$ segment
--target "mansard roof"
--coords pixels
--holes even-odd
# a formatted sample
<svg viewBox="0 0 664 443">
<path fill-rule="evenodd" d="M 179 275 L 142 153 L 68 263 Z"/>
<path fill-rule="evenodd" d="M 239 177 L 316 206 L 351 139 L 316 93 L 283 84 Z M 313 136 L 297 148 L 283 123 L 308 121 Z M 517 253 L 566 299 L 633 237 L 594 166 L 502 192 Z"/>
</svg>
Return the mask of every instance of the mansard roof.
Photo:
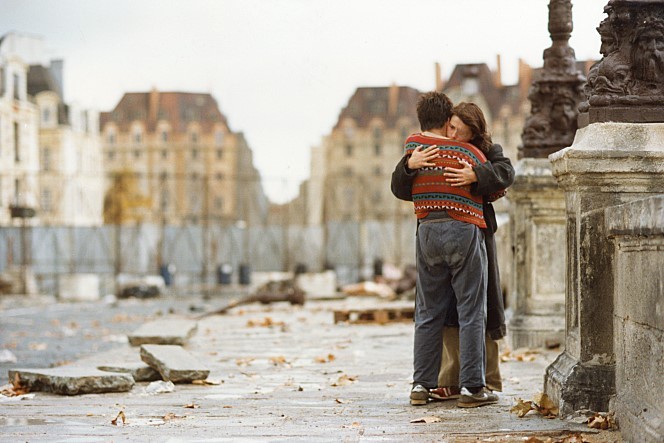
<svg viewBox="0 0 664 443">
<path fill-rule="evenodd" d="M 400 118 L 406 116 L 411 117 L 416 123 L 417 119 L 416 110 L 416 102 L 421 92 L 413 88 L 404 86 L 391 86 L 386 87 L 362 87 L 358 88 L 350 99 L 346 107 L 342 109 L 334 129 L 338 129 L 345 118 L 352 118 L 356 123 L 357 127 L 367 127 L 372 119 L 377 118 L 382 119 L 385 123 L 387 127 L 394 127 Z M 397 94 L 391 99 L 396 101 L 390 108 L 390 90 Z"/>
<path fill-rule="evenodd" d="M 162 92 L 154 90 L 150 92 L 125 93 L 113 111 L 100 113 L 100 125 L 102 129 L 106 123 L 113 122 L 117 124 L 121 131 L 128 131 L 132 121 L 142 121 L 150 132 L 155 130 L 157 122 L 162 121 L 168 122 L 174 132 L 186 132 L 188 124 L 195 122 L 199 123 L 203 132 L 211 132 L 215 124 L 221 123 L 227 127 L 227 119 L 221 112 L 215 99 L 208 93 L 172 92 Z"/>
<path fill-rule="evenodd" d="M 58 104 L 58 124 L 69 124 L 69 111 L 68 107 L 63 101 L 62 92 L 58 83 L 49 69 L 41 65 L 31 65 L 28 70 L 27 77 L 27 92 L 29 96 L 34 97 L 41 92 L 48 91 L 56 93 L 59 97 Z"/>
</svg>

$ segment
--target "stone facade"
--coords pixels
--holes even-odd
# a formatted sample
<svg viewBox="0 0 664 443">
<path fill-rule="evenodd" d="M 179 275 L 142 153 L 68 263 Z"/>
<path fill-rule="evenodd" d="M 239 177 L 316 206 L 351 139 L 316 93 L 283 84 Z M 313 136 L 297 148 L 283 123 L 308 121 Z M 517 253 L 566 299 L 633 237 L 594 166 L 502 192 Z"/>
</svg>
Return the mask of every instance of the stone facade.
<svg viewBox="0 0 664 443">
<path fill-rule="evenodd" d="M 155 223 L 212 222 L 231 223 L 241 220 L 252 225 L 264 219 L 267 209 L 267 200 L 262 190 L 258 173 L 253 164 L 252 153 L 242 133 L 231 131 L 215 100 L 209 93 L 162 92 L 154 90 L 144 93 L 126 93 L 112 112 L 101 113 L 101 126 L 103 138 L 104 164 L 108 174 L 105 202 L 105 219 L 106 223 L 147 222 Z"/>
<path fill-rule="evenodd" d="M 630 316 L 647 308 L 656 312 L 662 301 L 661 288 L 651 282 L 657 281 L 657 257 L 658 239 L 638 238 L 610 240 L 621 231 L 620 224 L 624 223 L 627 229 L 636 222 L 625 217 L 634 214 L 615 206 L 632 203 L 631 209 L 639 207 L 637 202 L 649 197 L 661 197 L 664 190 L 664 124 L 594 123 L 577 131 L 574 145 L 550 156 L 554 175 L 565 192 L 567 220 L 566 330 L 565 351 L 547 370 L 545 378 L 545 392 L 559 404 L 563 414 L 580 409 L 608 411 L 615 399 L 615 409 L 633 422 L 635 416 L 645 424 L 650 416 L 642 411 L 645 406 L 628 391 L 629 385 L 660 378 L 661 366 L 652 366 L 652 349 L 640 355 L 638 349 L 646 349 L 644 342 L 630 346 L 629 340 L 661 340 L 661 322 L 646 314 L 643 323 L 633 324 Z M 644 228 L 661 224 L 660 213 L 641 205 Z M 624 435 L 634 435 L 633 441 L 644 441 L 636 425 Z M 656 410 L 662 410 L 662 402 L 656 392 L 650 398 Z M 656 420 L 648 423 L 650 428 L 659 429 L 659 438 L 649 441 L 661 441 L 661 423 Z M 635 287 L 630 285 L 639 274 L 644 277 Z M 640 262 L 646 269 L 634 269 Z M 640 236 L 639 231 L 638 225 L 632 232 Z M 649 381 L 640 389 L 648 389 Z M 619 378 L 626 385 L 618 385 Z M 653 321 L 653 329 L 647 325 Z"/>
<path fill-rule="evenodd" d="M 0 222 L 4 225 L 21 222 L 11 217 L 10 207 L 35 209 L 38 203 L 39 138 L 38 108 L 29 98 L 27 81 L 30 58 L 33 46 L 41 43 L 28 37 L 11 33 L 0 38 L 0 153 L 0 209 Z"/>
<path fill-rule="evenodd" d="M 613 264 L 614 286 L 614 347 L 616 372 L 615 376 L 616 396 L 613 406 L 620 420 L 620 426 L 624 435 L 633 436 L 635 441 L 661 441 L 664 437 L 664 402 L 659 394 L 664 391 L 664 378 L 660 375 L 664 364 L 664 265 L 664 195 L 657 196 L 610 208 L 605 210 L 605 229 L 613 241 L 615 259 Z"/>
</svg>

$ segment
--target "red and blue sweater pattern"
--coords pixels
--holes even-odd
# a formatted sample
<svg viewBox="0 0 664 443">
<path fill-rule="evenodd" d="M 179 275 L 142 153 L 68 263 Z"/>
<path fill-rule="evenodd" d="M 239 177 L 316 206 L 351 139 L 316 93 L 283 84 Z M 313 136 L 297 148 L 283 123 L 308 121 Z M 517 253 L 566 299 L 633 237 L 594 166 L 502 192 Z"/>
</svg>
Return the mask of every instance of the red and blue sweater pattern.
<svg viewBox="0 0 664 443">
<path fill-rule="evenodd" d="M 446 211 L 451 218 L 474 224 L 481 228 L 487 228 L 483 213 L 483 196 L 476 196 L 470 193 L 470 186 L 460 187 L 449 186 L 443 175 L 445 168 L 462 168 L 462 160 L 473 166 L 484 163 L 488 160 L 480 149 L 470 144 L 452 140 L 432 137 L 417 133 L 410 136 L 406 139 L 404 149 L 406 155 L 411 155 L 416 147 L 422 145 L 422 149 L 435 144 L 439 150 L 439 157 L 434 161 L 437 165 L 430 167 L 425 167 L 418 169 L 412 185 L 412 196 L 416 215 L 418 219 L 424 218 L 432 211 Z"/>
</svg>

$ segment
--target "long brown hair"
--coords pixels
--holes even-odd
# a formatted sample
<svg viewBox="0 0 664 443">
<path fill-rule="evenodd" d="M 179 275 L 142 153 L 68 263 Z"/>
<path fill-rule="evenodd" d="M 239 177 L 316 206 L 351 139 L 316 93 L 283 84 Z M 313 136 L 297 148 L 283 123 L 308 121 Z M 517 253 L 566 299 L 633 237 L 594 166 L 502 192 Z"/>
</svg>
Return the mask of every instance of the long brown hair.
<svg viewBox="0 0 664 443">
<path fill-rule="evenodd" d="M 487 129 L 487 124 L 483 112 L 476 104 L 468 102 L 461 102 L 452 109 L 452 115 L 456 116 L 466 125 L 470 128 L 472 135 L 471 143 L 486 153 L 490 148 L 493 143 L 490 134 Z"/>
</svg>

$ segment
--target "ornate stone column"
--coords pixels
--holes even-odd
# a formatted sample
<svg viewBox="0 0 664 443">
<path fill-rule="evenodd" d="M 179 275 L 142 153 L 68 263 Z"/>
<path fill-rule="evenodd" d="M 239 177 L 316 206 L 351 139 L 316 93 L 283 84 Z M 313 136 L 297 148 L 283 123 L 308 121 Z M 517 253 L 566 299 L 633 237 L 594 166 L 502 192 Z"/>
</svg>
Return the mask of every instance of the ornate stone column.
<svg viewBox="0 0 664 443">
<path fill-rule="evenodd" d="M 585 90 L 586 100 L 580 107 L 579 121 L 583 127 L 578 130 L 572 146 L 550 155 L 554 175 L 565 192 L 567 219 L 566 333 L 565 350 L 547 369 L 545 377 L 545 392 L 557 402 L 563 414 L 585 408 L 597 411 L 609 411 L 618 392 L 618 412 L 637 406 L 632 416 L 642 416 L 641 405 L 620 403 L 621 382 L 616 379 L 616 320 L 613 307 L 630 303 L 630 298 L 640 296 L 638 287 L 627 293 L 615 281 L 615 247 L 610 239 L 605 217 L 617 210 L 615 206 L 662 194 L 664 190 L 664 0 L 610 0 L 604 10 L 608 16 L 598 27 L 602 42 L 600 51 L 604 57 L 590 70 Z M 650 359 L 648 355 L 628 355 L 629 359 Z M 625 376 L 640 377 L 632 373 Z"/>
<path fill-rule="evenodd" d="M 510 191 L 512 206 L 511 223 L 514 252 L 512 272 L 513 304 L 513 316 L 509 326 L 512 347 L 538 347 L 552 342 L 563 343 L 564 337 L 565 247 L 565 207 L 564 196 L 552 174 L 548 155 L 571 145 L 577 128 L 577 108 L 583 97 L 582 86 L 585 80 L 581 72 L 576 69 L 574 50 L 567 44 L 573 28 L 571 0 L 549 0 L 549 28 L 553 45 L 543 52 L 544 65 L 542 72 L 534 82 L 529 93 L 532 113 L 525 122 L 516 170 L 515 182 Z"/>
</svg>

